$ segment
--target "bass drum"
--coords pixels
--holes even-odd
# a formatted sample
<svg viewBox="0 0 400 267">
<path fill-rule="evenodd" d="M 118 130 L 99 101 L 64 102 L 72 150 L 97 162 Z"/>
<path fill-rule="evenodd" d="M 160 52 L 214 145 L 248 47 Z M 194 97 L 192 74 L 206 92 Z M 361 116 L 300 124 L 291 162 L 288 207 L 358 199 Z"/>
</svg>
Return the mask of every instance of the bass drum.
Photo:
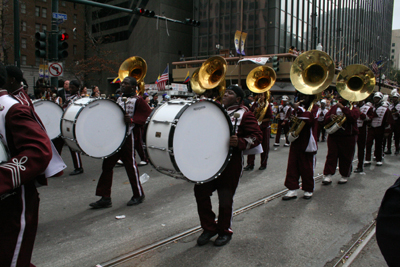
<svg viewBox="0 0 400 267">
<path fill-rule="evenodd" d="M 61 128 L 62 136 L 69 147 L 73 150 L 87 155 L 94 158 L 105 158 L 114 154 L 120 149 L 125 140 L 127 132 L 127 126 L 124 121 L 124 111 L 120 106 L 111 100 L 99 98 L 83 98 L 73 101 L 65 111 L 61 121 Z"/>
<path fill-rule="evenodd" d="M 38 115 L 44 126 L 50 139 L 55 139 L 61 135 L 60 122 L 64 112 L 62 108 L 57 104 L 51 101 L 47 100 L 42 100 L 41 99 L 32 101 L 36 114 Z"/>
<path fill-rule="evenodd" d="M 218 177 L 227 165 L 231 156 L 229 142 L 232 129 L 232 124 L 229 117 L 223 107 L 215 102 L 210 100 L 186 100 L 176 99 L 166 103 L 154 110 L 147 120 L 145 128 L 145 150 L 152 165 L 159 171 L 164 174 L 177 178 L 183 178 L 195 183 L 204 183 L 212 180 Z"/>
</svg>

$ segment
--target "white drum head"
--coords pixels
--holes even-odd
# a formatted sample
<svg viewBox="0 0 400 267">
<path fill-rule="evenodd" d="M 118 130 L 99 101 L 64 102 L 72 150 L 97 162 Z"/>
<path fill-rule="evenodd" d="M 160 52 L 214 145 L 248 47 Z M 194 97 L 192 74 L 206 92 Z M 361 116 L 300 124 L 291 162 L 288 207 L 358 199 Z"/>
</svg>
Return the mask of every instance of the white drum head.
<svg viewBox="0 0 400 267">
<path fill-rule="evenodd" d="M 115 103 L 110 100 L 102 99 L 93 100 L 93 101 L 83 108 L 77 116 L 75 128 L 75 138 L 79 146 L 84 153 L 92 157 L 99 158 L 110 156 L 116 152 L 124 142 L 126 135 L 126 125 L 124 121 L 124 114 L 121 108 Z"/>
<path fill-rule="evenodd" d="M 33 104 L 36 112 L 46 129 L 48 135 L 50 139 L 57 138 L 61 133 L 60 125 L 60 121 L 63 115 L 63 109 L 57 104 L 51 101 L 45 100 L 37 100 L 33 102 Z"/>
<path fill-rule="evenodd" d="M 201 101 L 193 104 L 186 109 L 180 117 L 175 130 L 173 138 L 174 159 L 182 174 L 191 181 L 196 182 L 202 182 L 208 180 L 219 173 L 226 162 L 228 158 L 229 151 L 230 129 L 226 115 L 216 104 L 206 101 Z"/>
</svg>

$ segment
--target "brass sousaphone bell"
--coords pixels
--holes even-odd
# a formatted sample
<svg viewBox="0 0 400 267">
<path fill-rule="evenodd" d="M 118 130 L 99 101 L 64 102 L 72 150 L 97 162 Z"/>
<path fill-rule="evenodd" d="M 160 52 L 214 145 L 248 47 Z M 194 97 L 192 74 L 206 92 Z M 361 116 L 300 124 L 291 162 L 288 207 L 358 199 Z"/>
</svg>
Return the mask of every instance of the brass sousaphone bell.
<svg viewBox="0 0 400 267">
<path fill-rule="evenodd" d="M 133 77 L 136 79 L 139 87 L 139 95 L 143 96 L 145 90 L 144 83 L 144 77 L 146 76 L 147 70 L 147 66 L 146 61 L 142 58 L 138 56 L 134 56 L 125 60 L 121 65 L 118 72 L 118 77 L 119 77 L 121 81 L 128 76 Z"/>
<path fill-rule="evenodd" d="M 213 56 L 205 61 L 200 68 L 198 74 L 198 83 L 202 89 L 208 90 L 212 89 L 217 88 L 219 94 L 219 98 L 222 98 L 225 92 L 226 88 L 226 84 L 225 77 L 227 69 L 227 62 L 223 57 L 219 56 Z M 200 94 L 205 93 L 201 91 L 203 90 L 198 90 Z M 193 92 L 197 93 L 196 91 Z"/>
<path fill-rule="evenodd" d="M 275 72 L 271 67 L 265 66 L 259 66 L 250 71 L 246 79 L 246 83 L 249 90 L 257 94 L 266 92 L 270 90 L 275 83 L 276 81 L 276 77 L 277 77 Z"/>
<path fill-rule="evenodd" d="M 206 90 L 205 88 L 201 87 L 200 83 L 199 82 L 199 76 L 198 76 L 200 68 L 197 68 L 193 73 L 190 79 L 190 83 L 192 91 L 197 94 L 199 95 L 203 94 Z"/>
<path fill-rule="evenodd" d="M 326 53 L 321 51 L 316 50 L 312 50 L 301 54 L 302 55 L 298 56 L 291 67 L 290 74 L 290 78 L 292 83 L 296 90 L 304 94 L 309 95 L 314 95 L 320 93 L 326 89 L 331 83 L 334 77 L 335 72 L 335 68 L 334 63 L 330 56 Z"/>
<path fill-rule="evenodd" d="M 363 65 L 358 64 L 354 64 L 346 67 L 338 74 L 336 82 L 336 88 L 341 97 L 349 101 L 351 106 L 350 109 L 352 109 L 352 102 L 357 101 L 361 101 L 367 98 L 374 90 L 375 85 L 376 81 L 375 77 L 372 71 L 367 67 Z M 341 128 L 346 120 L 346 116 L 342 115 L 337 117 L 324 127 L 328 134 L 332 134 Z"/>
</svg>

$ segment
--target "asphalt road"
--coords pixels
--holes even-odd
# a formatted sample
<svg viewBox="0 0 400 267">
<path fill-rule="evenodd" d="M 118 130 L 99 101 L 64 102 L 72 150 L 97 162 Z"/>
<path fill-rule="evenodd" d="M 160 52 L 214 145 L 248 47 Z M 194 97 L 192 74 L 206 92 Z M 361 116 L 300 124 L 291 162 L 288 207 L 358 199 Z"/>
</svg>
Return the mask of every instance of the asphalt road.
<svg viewBox="0 0 400 267">
<path fill-rule="evenodd" d="M 289 201 L 274 200 L 237 216 L 233 220 L 233 239 L 229 244 L 221 248 L 213 247 L 212 242 L 202 247 L 196 246 L 196 234 L 136 258 L 119 266 L 331 266 L 359 234 L 375 217 L 386 189 L 399 177 L 398 164 L 399 158 L 392 155 L 386 157 L 383 167 L 370 166 L 364 174 L 353 174 L 347 185 L 338 185 L 339 174 L 335 175 L 332 186 L 324 186 L 317 182 L 315 188 L 315 194 L 311 200 L 298 199 Z M 83 157 L 84 174 L 74 176 L 67 176 L 73 169 L 69 152 L 66 148 L 62 155 L 68 166 L 64 176 L 49 179 L 49 186 L 39 188 L 41 200 L 39 227 L 32 259 L 32 263 L 39 267 L 78 266 L 94 266 L 199 225 L 192 183 L 172 178 L 159 173 L 150 166 L 139 167 L 140 173 L 150 174 L 150 180 L 143 185 L 146 196 L 145 202 L 137 206 L 129 207 L 125 204 L 132 196 L 130 185 L 123 167 L 115 167 L 112 197 L 113 207 L 104 209 L 91 210 L 88 204 L 99 199 L 95 194 L 95 189 L 101 170 L 101 160 Z M 237 209 L 264 197 L 285 189 L 284 182 L 289 148 L 281 146 L 275 150 L 272 146 L 267 169 L 259 172 L 259 156 L 256 157 L 256 167 L 253 171 L 244 173 L 235 196 L 234 208 Z M 320 143 L 315 174 L 322 173 L 327 151 L 326 143 Z M 373 252 L 379 264 L 369 266 L 385 266 L 383 259 L 375 245 Z M 119 215 L 126 215 L 125 219 L 115 219 Z M 217 204 L 217 197 L 213 195 L 213 203 Z"/>
</svg>

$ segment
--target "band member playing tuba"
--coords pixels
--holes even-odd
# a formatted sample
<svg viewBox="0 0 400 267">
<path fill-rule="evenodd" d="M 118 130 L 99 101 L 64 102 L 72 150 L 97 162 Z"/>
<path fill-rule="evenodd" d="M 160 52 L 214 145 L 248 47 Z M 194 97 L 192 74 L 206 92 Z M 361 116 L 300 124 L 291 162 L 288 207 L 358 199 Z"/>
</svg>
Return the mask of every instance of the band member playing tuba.
<svg viewBox="0 0 400 267">
<path fill-rule="evenodd" d="M 257 120 L 260 126 L 260 128 L 263 134 L 263 138 L 261 144 L 264 152 L 261 155 L 261 165 L 259 170 L 265 170 L 267 166 L 268 157 L 269 153 L 270 145 L 269 146 L 270 140 L 271 130 L 270 123 L 273 115 L 272 112 L 272 108 L 270 104 L 267 100 L 269 92 L 265 92 L 257 95 L 255 101 L 250 110 L 254 113 Z M 248 155 L 247 160 L 247 166 L 243 169 L 246 171 L 255 169 L 254 168 L 255 155 Z"/>
<path fill-rule="evenodd" d="M 289 190 L 287 194 L 281 199 L 286 200 L 297 198 L 297 190 L 300 188 L 299 183 L 300 176 L 302 180 L 302 188 L 305 192 L 303 198 L 308 199 L 312 197 L 314 189 L 314 177 L 315 156 L 317 152 L 317 147 L 316 136 L 318 124 L 317 118 L 318 106 L 314 105 L 317 95 L 306 95 L 299 92 L 299 100 L 301 101 L 294 104 L 294 113 L 292 116 L 295 121 L 302 125 L 297 138 L 291 144 L 289 154 L 286 177 L 285 181 L 285 185 Z"/>
<path fill-rule="evenodd" d="M 338 103 L 331 108 L 325 117 L 325 124 L 327 124 L 342 116 L 345 120 L 340 129 L 333 133 L 329 134 L 327 142 L 328 148 L 328 152 L 323 173 L 324 177 L 322 182 L 324 185 L 328 185 L 332 182 L 331 178 L 335 173 L 338 161 L 339 161 L 339 172 L 342 176 L 338 183 L 343 184 L 347 183 L 348 176 L 350 177 L 356 142 L 358 133 L 357 120 L 360 115 L 359 109 L 352 109 L 348 107 L 349 101 L 338 95 Z"/>
</svg>

